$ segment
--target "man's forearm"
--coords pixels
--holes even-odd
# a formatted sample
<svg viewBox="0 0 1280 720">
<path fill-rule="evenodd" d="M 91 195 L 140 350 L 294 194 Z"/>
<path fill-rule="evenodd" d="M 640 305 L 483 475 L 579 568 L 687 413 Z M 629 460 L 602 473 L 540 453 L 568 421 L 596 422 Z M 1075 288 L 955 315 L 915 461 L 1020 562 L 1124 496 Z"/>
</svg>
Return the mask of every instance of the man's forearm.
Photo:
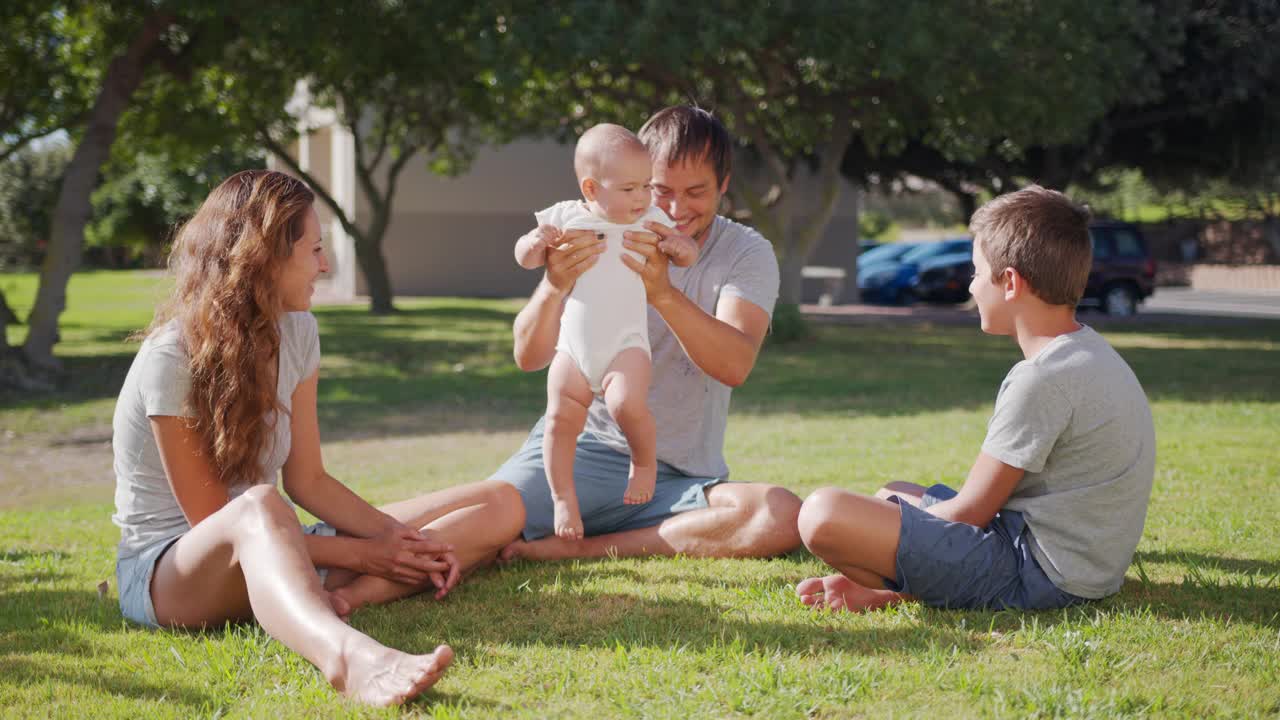
<svg viewBox="0 0 1280 720">
<path fill-rule="evenodd" d="M 709 314 L 682 293 L 674 291 L 654 305 L 673 332 L 692 361 L 705 373 L 728 387 L 736 387 L 744 383 L 754 365 L 758 348 L 747 334 Z"/>
<path fill-rule="evenodd" d="M 560 318 L 563 311 L 564 297 L 552 288 L 545 278 L 535 290 L 529 301 L 517 316 L 513 325 L 514 345 L 514 357 L 517 364 L 523 371 L 535 371 L 547 367 L 554 357 L 558 338 Z"/>
</svg>

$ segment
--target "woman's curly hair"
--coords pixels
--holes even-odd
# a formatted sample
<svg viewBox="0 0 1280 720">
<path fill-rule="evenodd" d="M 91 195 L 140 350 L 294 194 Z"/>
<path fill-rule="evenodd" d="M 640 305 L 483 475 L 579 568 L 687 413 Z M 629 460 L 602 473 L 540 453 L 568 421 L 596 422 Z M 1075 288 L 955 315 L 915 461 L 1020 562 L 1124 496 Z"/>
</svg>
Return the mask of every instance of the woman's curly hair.
<svg viewBox="0 0 1280 720">
<path fill-rule="evenodd" d="M 194 415 L 193 426 L 205 441 L 205 447 L 220 481 L 226 486 L 257 481 L 261 473 L 263 452 L 282 408 L 277 397 L 277 376 L 281 342 L 279 324 L 283 309 L 276 282 L 297 241 L 302 237 L 314 194 L 300 180 L 273 170 L 246 170 L 231 176 L 215 188 L 177 235 L 168 262 L 177 282 L 169 300 L 160 307 L 148 333 L 174 321 L 190 358 L 191 388 L 188 404 Z"/>
</svg>

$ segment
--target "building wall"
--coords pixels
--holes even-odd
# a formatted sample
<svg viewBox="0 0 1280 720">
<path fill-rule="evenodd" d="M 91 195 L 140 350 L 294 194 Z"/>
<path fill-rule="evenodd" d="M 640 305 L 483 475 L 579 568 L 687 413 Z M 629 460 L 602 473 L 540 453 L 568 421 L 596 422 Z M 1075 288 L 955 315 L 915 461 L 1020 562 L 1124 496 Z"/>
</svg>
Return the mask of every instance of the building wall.
<svg viewBox="0 0 1280 720">
<path fill-rule="evenodd" d="M 414 159 L 403 169 L 383 250 L 394 291 L 398 295 L 457 295 L 479 297 L 526 297 L 541 279 L 541 272 L 521 269 L 512 258 L 515 239 L 533 227 L 533 211 L 579 195 L 572 167 L 572 147 L 549 141 L 525 140 L 498 147 L 481 148 L 468 172 L 454 179 L 431 174 L 424 160 Z M 324 128 L 312 133 L 299 150 L 308 152 L 311 172 L 333 187 L 348 183 L 345 205 L 355 210 L 358 224 L 367 221 L 368 207 L 352 180 L 349 153 L 342 150 L 343 130 Z M 857 190 L 846 185 L 842 201 L 810 263 L 845 268 L 851 283 L 857 251 Z M 332 240 L 330 292 L 339 296 L 367 294 L 363 275 L 354 268 L 355 258 L 338 224 L 321 208 L 321 220 Z M 795 190 L 800 198 L 816 197 L 816 188 L 802 182 Z M 740 167 L 741 174 L 752 172 L 750 167 Z"/>
</svg>

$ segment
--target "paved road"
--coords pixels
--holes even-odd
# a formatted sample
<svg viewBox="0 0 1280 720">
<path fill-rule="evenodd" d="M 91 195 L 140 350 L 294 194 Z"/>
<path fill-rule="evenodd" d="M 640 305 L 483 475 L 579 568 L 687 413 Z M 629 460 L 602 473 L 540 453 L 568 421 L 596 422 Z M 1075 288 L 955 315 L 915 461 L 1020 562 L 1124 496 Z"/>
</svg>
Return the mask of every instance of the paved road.
<svg viewBox="0 0 1280 720">
<path fill-rule="evenodd" d="M 1137 316 L 1130 318 L 1110 318 L 1096 311 L 1090 311 L 1083 316 L 1089 324 L 1128 324 L 1166 321 L 1180 323 L 1230 319 L 1280 319 L 1280 291 L 1269 290 L 1239 291 L 1194 290 L 1189 288 L 1158 288 L 1155 294 L 1142 305 Z M 808 305 L 802 306 L 803 311 L 815 320 L 848 324 L 912 321 L 952 325 L 977 324 L 976 310 L 960 306 L 918 304 L 911 307 L 851 304 L 826 307 Z"/>
<path fill-rule="evenodd" d="M 1161 287 L 1140 307 L 1140 313 L 1155 313 L 1206 316 L 1235 317 L 1280 318 L 1280 290 L 1229 291 Z"/>
</svg>

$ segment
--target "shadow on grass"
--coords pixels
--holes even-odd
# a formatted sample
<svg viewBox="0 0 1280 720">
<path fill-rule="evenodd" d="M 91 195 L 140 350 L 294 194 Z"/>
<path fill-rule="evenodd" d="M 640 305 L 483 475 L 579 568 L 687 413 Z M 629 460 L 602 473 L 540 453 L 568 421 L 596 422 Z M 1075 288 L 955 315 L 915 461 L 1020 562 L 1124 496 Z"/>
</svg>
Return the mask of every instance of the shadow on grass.
<svg viewBox="0 0 1280 720">
<path fill-rule="evenodd" d="M 143 673 L 82 663 L 85 658 L 100 656 L 102 637 L 127 632 L 114 596 L 99 597 L 96 592 L 55 589 L 8 590 L 0 587 L 0 646 L 4 646 L 4 656 L 0 658 L 0 684 L 30 685 L 48 681 L 80 685 L 90 689 L 139 699 L 176 702 L 196 710 L 216 700 L 195 687 L 152 682 Z M 58 579 L 42 572 L 37 574 L 42 582 Z M 27 577 L 13 578 L 29 586 L 32 572 Z M 64 662 L 50 662 L 49 655 L 59 656 Z"/>
<path fill-rule="evenodd" d="M 1134 558 L 1134 564 L 1140 563 L 1171 564 L 1185 566 L 1185 569 L 1196 568 L 1214 571 L 1218 570 L 1238 574 L 1262 574 L 1280 577 L 1280 561 L 1233 558 L 1180 551 L 1137 551 Z"/>
</svg>

